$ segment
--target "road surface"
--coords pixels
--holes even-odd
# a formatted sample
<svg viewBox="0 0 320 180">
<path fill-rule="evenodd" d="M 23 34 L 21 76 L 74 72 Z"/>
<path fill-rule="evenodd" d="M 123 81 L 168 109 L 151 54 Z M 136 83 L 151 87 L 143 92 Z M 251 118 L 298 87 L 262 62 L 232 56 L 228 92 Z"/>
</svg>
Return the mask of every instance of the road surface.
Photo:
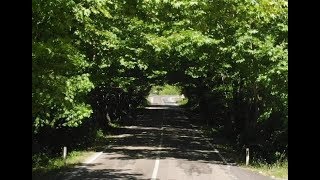
<svg viewBox="0 0 320 180">
<path fill-rule="evenodd" d="M 124 127 L 122 132 L 113 136 L 112 141 L 104 151 L 94 160 L 89 164 L 77 167 L 60 178 L 66 180 L 93 180 L 98 179 L 102 180 L 119 179 L 135 179 L 148 180 L 152 179 L 167 180 L 265 180 L 272 180 L 270 178 L 229 164 L 220 152 L 211 145 L 208 140 L 198 128 L 190 123 L 188 118 L 184 114 L 183 110 L 179 109 L 174 101 L 178 97 L 168 96 L 153 96 L 148 99 L 154 105 L 145 109 L 143 115 L 138 118 L 138 120 Z"/>
</svg>

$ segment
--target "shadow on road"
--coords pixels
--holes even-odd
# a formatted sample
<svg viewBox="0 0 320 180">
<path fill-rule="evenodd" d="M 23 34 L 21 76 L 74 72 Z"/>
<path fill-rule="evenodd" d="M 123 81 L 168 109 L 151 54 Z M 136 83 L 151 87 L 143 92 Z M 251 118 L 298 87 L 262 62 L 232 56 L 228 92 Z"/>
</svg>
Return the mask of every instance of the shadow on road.
<svg viewBox="0 0 320 180">
<path fill-rule="evenodd" d="M 105 144 L 109 147 L 103 151 L 106 155 L 102 161 L 123 160 L 154 159 L 158 157 L 161 159 L 176 159 L 199 162 L 199 163 L 226 164 L 221 158 L 208 143 L 209 139 L 205 138 L 196 126 L 191 125 L 191 120 L 187 118 L 179 107 L 175 106 L 164 106 L 158 105 L 156 106 L 149 106 L 148 108 L 144 109 L 142 114 L 136 121 L 128 121 L 119 131 L 114 133 L 110 138 L 110 144 Z M 124 169 L 110 169 L 94 167 L 96 164 L 91 164 L 90 167 L 78 167 L 76 175 L 73 179 L 81 179 L 83 176 L 86 179 L 141 179 L 142 174 L 137 174 L 128 172 Z M 159 146 L 161 141 L 161 147 Z"/>
<path fill-rule="evenodd" d="M 143 175 L 138 173 L 134 173 L 124 172 L 127 170 L 125 169 L 118 170 L 114 169 L 94 169 L 82 168 L 78 168 L 77 173 L 72 176 L 72 179 L 82 180 L 93 179 L 105 180 L 116 179 L 124 179 L 137 180 L 135 179 L 144 180 L 148 180 L 142 178 Z M 96 164 L 92 164 L 93 166 Z"/>
<path fill-rule="evenodd" d="M 208 143 L 209 139 L 203 137 L 198 129 L 190 124 L 192 121 L 185 116 L 179 107 L 173 106 L 162 106 L 159 105 L 155 106 L 150 106 L 144 110 L 142 117 L 125 125 L 120 134 L 115 134 L 111 141 L 111 147 L 103 152 L 108 153 L 113 153 L 122 154 L 121 159 L 141 159 L 145 158 L 150 159 L 155 159 L 160 151 L 160 159 L 168 158 L 183 159 L 193 161 L 201 161 L 211 163 L 222 164 L 224 163 L 217 153 Z M 160 149 L 159 145 L 162 137 L 162 144 Z"/>
</svg>

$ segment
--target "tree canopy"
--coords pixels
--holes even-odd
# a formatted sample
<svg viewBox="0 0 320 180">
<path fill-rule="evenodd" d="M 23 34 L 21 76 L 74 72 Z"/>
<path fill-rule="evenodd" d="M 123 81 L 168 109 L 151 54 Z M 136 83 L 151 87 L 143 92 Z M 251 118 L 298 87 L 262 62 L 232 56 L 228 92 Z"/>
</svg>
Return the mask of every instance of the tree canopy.
<svg viewBox="0 0 320 180">
<path fill-rule="evenodd" d="M 110 88 L 119 88 L 126 92 L 133 92 L 145 96 L 153 85 L 169 83 L 178 84 L 189 98 L 189 103 L 198 104 L 207 121 L 214 121 L 207 110 L 214 103 L 220 105 L 220 112 L 224 112 L 224 126 L 228 135 L 238 131 L 247 143 L 257 132 L 257 124 L 267 122 L 275 117 L 280 124 L 272 132 L 280 129 L 280 133 L 287 133 L 288 111 L 288 1 L 284 0 L 97 0 L 32 0 L 32 121 L 34 133 L 43 126 L 60 127 L 76 127 L 92 116 L 93 110 L 88 98 L 89 92 L 99 87 Z"/>
</svg>

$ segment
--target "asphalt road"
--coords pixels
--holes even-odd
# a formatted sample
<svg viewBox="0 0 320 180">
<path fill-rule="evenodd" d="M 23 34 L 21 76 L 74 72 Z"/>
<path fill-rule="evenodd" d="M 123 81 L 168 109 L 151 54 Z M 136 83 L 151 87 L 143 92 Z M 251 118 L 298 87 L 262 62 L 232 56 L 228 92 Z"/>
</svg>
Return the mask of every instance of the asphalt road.
<svg viewBox="0 0 320 180">
<path fill-rule="evenodd" d="M 152 179 L 171 180 L 234 180 L 271 180 L 272 178 L 266 177 L 261 175 L 229 164 L 220 152 L 212 146 L 202 132 L 195 126 L 190 123 L 182 110 L 177 107 L 174 101 L 178 97 L 168 96 L 153 96 L 148 99 L 154 105 L 145 109 L 143 114 L 134 122 L 124 127 L 122 132 L 113 136 L 112 141 L 103 152 L 103 153 L 92 162 L 83 166 L 78 166 L 60 178 L 66 180 L 92 180 L 99 179 L 103 180 L 116 179 L 135 179 L 148 180 Z"/>
</svg>

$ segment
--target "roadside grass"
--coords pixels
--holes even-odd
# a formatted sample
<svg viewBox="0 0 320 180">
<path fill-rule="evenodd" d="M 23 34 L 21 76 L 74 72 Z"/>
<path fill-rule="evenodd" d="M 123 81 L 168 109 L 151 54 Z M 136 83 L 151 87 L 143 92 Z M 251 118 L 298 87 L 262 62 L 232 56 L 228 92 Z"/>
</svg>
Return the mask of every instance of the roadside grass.
<svg viewBox="0 0 320 180">
<path fill-rule="evenodd" d="M 288 160 L 286 159 L 279 161 L 279 160 L 274 163 L 270 164 L 266 162 L 259 160 L 254 159 L 250 160 L 250 162 L 248 166 L 245 165 L 245 149 L 244 151 L 239 153 L 239 149 L 236 148 L 233 142 L 228 141 L 227 139 L 223 137 L 221 130 L 221 129 L 217 128 L 213 128 L 203 127 L 203 133 L 208 137 L 216 137 L 211 141 L 214 145 L 229 163 L 233 163 L 241 168 L 257 172 L 269 177 L 273 176 L 278 179 L 288 179 Z"/>
<path fill-rule="evenodd" d="M 61 151 L 61 155 L 49 155 L 45 153 L 37 153 L 32 156 L 32 179 L 35 180 L 51 179 L 55 179 L 65 172 L 73 167 L 82 163 L 96 152 L 101 151 L 105 148 L 107 144 L 110 139 L 102 130 L 97 130 L 94 141 L 90 147 L 80 149 L 71 151 L 67 153 L 66 165 L 62 157 L 62 149 Z M 119 125 L 115 124 L 112 124 L 111 127 L 115 132 L 115 129 L 119 128 Z"/>
<path fill-rule="evenodd" d="M 173 85 L 166 84 L 162 86 L 153 86 L 151 89 L 150 94 L 163 95 L 181 95 L 181 91 L 182 91 L 181 87 Z"/>
<path fill-rule="evenodd" d="M 179 106 L 184 106 L 188 103 L 188 99 L 186 98 L 182 98 L 178 100 L 177 103 Z"/>
<path fill-rule="evenodd" d="M 259 172 L 264 175 L 269 176 L 273 176 L 277 178 L 286 179 L 288 179 L 288 161 L 286 160 L 282 162 L 277 162 L 272 164 L 268 164 L 264 162 L 252 162 L 249 166 L 245 166 L 245 164 L 241 164 L 241 167 L 247 169 L 257 172 Z"/>
<path fill-rule="evenodd" d="M 32 156 L 32 162 L 33 160 L 32 169 L 32 178 L 33 180 L 40 179 L 51 179 L 52 177 L 56 177 L 59 172 L 63 172 L 65 170 L 73 167 L 82 163 L 85 159 L 94 154 L 94 152 L 92 151 L 73 151 L 67 154 L 66 165 L 62 157 L 49 157 L 48 155 L 41 153 L 43 154 L 37 154 Z"/>
</svg>

